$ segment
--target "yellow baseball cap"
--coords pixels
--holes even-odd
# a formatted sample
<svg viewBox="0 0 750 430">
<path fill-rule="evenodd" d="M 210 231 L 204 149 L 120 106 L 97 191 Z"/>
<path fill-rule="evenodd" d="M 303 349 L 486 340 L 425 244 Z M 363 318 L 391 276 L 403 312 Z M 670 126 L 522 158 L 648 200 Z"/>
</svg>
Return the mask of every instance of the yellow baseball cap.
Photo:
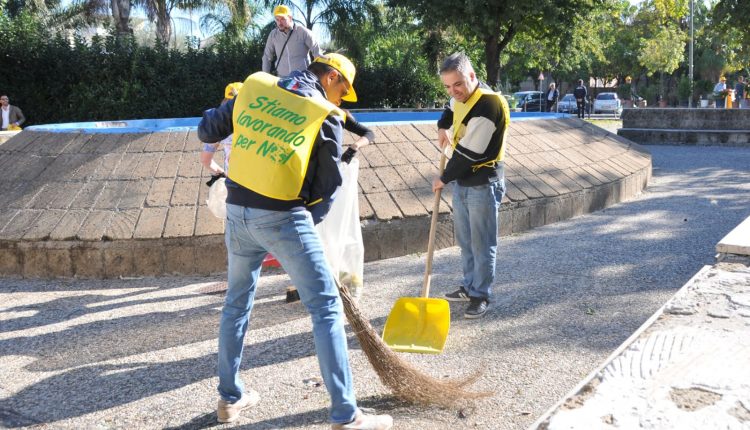
<svg viewBox="0 0 750 430">
<path fill-rule="evenodd" d="M 239 92 L 243 85 L 243 83 L 241 82 L 235 82 L 228 84 L 225 88 L 225 98 L 228 99 L 233 99 Z"/>
<path fill-rule="evenodd" d="M 274 16 L 291 16 L 291 13 L 290 8 L 284 5 L 279 5 L 274 8 Z"/>
<path fill-rule="evenodd" d="M 342 55 L 337 53 L 328 53 L 323 56 L 315 58 L 314 62 L 322 63 L 331 66 L 339 72 L 349 84 L 350 88 L 348 94 L 342 98 L 344 101 L 355 102 L 357 101 L 357 96 L 353 84 L 356 72 L 355 66 L 353 64 L 349 59 Z"/>
</svg>

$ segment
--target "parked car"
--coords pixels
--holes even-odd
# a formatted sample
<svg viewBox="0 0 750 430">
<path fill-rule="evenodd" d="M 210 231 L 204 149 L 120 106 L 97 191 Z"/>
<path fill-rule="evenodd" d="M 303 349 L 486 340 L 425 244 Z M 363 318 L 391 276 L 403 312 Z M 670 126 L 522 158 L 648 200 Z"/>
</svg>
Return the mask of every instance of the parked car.
<svg viewBox="0 0 750 430">
<path fill-rule="evenodd" d="M 558 106 L 557 111 L 561 113 L 577 114 L 578 109 L 577 105 L 576 100 L 573 94 L 566 94 L 563 98 L 558 101 Z M 587 98 L 584 109 L 585 113 L 590 114 L 591 112 L 591 104 Z"/>
<path fill-rule="evenodd" d="M 561 113 L 566 113 L 575 114 L 577 111 L 577 106 L 575 98 L 572 94 L 565 94 L 558 102 L 557 111 Z"/>
<path fill-rule="evenodd" d="M 622 110 L 622 103 L 617 94 L 613 92 L 607 92 L 598 94 L 595 99 L 593 105 L 593 113 L 595 114 L 603 112 L 609 112 L 615 114 L 620 114 Z"/>
<path fill-rule="evenodd" d="M 543 98 L 542 92 L 538 91 L 521 91 L 513 94 L 513 98 L 517 101 L 516 107 L 527 112 L 541 112 L 545 111 L 546 102 Z"/>
</svg>

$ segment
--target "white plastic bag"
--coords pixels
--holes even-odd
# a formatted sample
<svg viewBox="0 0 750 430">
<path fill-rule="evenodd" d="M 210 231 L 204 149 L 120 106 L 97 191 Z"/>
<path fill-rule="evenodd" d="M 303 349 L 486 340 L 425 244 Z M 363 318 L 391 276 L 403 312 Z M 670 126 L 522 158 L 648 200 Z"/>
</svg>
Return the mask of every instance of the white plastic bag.
<svg viewBox="0 0 750 430">
<path fill-rule="evenodd" d="M 316 227 L 324 247 L 325 253 L 333 274 L 337 276 L 342 285 L 348 288 L 353 297 L 360 298 L 363 287 L 364 249 L 359 215 L 358 182 L 359 161 L 355 156 L 350 163 L 342 165 L 343 183 L 325 219 Z"/>
<path fill-rule="evenodd" d="M 225 178 L 222 177 L 214 182 L 209 189 L 207 204 L 208 208 L 212 214 L 218 218 L 222 219 L 226 219 L 226 205 L 227 189 L 225 183 Z"/>
</svg>

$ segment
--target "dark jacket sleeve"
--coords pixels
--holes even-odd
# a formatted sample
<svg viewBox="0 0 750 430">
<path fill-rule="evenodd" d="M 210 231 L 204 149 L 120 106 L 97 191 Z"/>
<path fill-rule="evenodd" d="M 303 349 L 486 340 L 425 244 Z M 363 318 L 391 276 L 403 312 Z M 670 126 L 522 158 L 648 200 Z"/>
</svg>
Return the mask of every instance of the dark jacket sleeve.
<svg viewBox="0 0 750 430">
<path fill-rule="evenodd" d="M 342 175 L 339 165 L 341 154 L 341 147 L 343 126 L 341 118 L 330 116 L 323 123 L 317 140 L 316 165 L 309 167 L 315 169 L 311 179 L 310 196 L 308 209 L 311 213 L 316 224 L 320 222 L 329 211 L 338 190 L 342 183 Z"/>
<path fill-rule="evenodd" d="M 218 107 L 204 111 L 203 116 L 198 126 L 197 131 L 198 137 L 201 142 L 210 143 L 217 143 L 233 133 L 232 114 L 235 100 L 233 99 Z"/>
<path fill-rule="evenodd" d="M 374 143 L 375 137 L 374 133 L 371 129 L 359 122 L 351 115 L 347 115 L 347 118 L 344 124 L 344 129 L 353 133 L 359 136 L 364 137 L 368 139 L 369 143 Z"/>
<path fill-rule="evenodd" d="M 453 124 L 453 112 L 450 107 L 446 107 L 442 113 L 440 118 L 438 121 L 438 129 L 449 129 Z"/>
<path fill-rule="evenodd" d="M 26 119 L 23 113 L 20 108 L 13 106 L 15 107 L 13 107 L 16 113 L 16 121 L 15 121 L 19 126 L 23 124 L 24 123 Z"/>
</svg>

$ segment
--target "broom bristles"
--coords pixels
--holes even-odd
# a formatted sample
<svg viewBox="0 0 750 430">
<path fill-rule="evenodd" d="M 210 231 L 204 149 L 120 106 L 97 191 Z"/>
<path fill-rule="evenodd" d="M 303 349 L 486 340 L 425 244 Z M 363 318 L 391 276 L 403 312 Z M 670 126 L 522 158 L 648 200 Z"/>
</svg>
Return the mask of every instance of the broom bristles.
<svg viewBox="0 0 750 430">
<path fill-rule="evenodd" d="M 446 407 L 451 407 L 494 395 L 494 392 L 476 392 L 465 389 L 478 380 L 481 375 L 480 370 L 468 376 L 456 379 L 438 379 L 425 374 L 400 358 L 397 353 L 390 349 L 375 331 L 368 321 L 360 312 L 354 300 L 347 289 L 339 284 L 340 294 L 348 321 L 358 339 L 362 349 L 381 381 L 397 398 L 410 403 L 425 405 L 436 405 Z"/>
</svg>

